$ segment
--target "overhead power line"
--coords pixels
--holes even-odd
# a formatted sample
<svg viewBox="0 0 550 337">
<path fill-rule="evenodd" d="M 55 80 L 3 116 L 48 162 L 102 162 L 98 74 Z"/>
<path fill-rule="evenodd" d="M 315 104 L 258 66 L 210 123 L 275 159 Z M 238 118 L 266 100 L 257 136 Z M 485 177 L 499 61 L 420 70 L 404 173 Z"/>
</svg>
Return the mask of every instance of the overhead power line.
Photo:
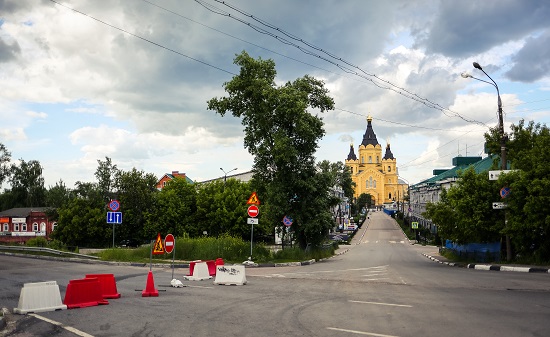
<svg viewBox="0 0 550 337">
<path fill-rule="evenodd" d="M 216 14 L 228 17 L 241 23 L 249 27 L 262 34 L 270 36 L 283 43 L 296 48 L 306 54 L 330 63 L 347 73 L 358 76 L 370 82 L 381 89 L 390 90 L 405 97 L 418 102 L 426 106 L 440 111 L 449 117 L 457 117 L 469 123 L 484 125 L 478 121 L 466 118 L 459 113 L 444 107 L 426 98 L 420 96 L 402 87 L 396 85 L 372 73 L 366 71 L 350 62 L 308 42 L 303 39 L 246 12 L 224 1 L 218 0 L 213 0 L 219 3 L 230 8 L 234 11 L 257 22 L 261 25 L 271 29 L 274 33 L 238 17 L 228 12 L 201 0 L 194 0 L 208 10 Z M 306 48 L 292 41 L 300 43 L 308 47 Z"/>
<path fill-rule="evenodd" d="M 237 74 L 198 59 L 192 57 L 156 42 L 133 33 L 104 21 L 93 16 L 63 4 L 62 4 L 55 0 L 50 0 L 52 3 L 94 20 L 107 26 L 120 31 L 134 37 L 181 56 L 185 57 L 191 60 L 213 68 L 232 75 L 236 76 Z M 459 130 L 437 128 L 433 128 L 388 120 L 380 118 L 374 118 L 375 120 L 379 120 L 387 123 L 405 126 L 413 128 L 440 131 L 457 131 Z M 334 109 L 360 116 L 366 117 L 364 114 L 356 113 L 352 111 L 338 108 Z M 179 16 L 182 16 L 165 8 L 156 5 L 146 0 L 141 0 L 143 1 Z M 295 61 L 305 63 L 298 60 Z M 326 69 L 320 68 L 318 68 L 324 70 Z M 187 19 L 192 20 L 185 17 Z"/>
<path fill-rule="evenodd" d="M 169 51 L 197 62 L 207 66 L 232 75 L 238 75 L 232 72 L 213 65 L 198 59 L 192 57 L 153 41 L 136 34 L 130 32 L 126 30 L 108 23 L 99 19 L 88 14 L 65 5 L 58 2 L 54 0 L 48 0 L 57 5 L 87 17 L 103 24 L 137 38 L 154 45 Z"/>
</svg>

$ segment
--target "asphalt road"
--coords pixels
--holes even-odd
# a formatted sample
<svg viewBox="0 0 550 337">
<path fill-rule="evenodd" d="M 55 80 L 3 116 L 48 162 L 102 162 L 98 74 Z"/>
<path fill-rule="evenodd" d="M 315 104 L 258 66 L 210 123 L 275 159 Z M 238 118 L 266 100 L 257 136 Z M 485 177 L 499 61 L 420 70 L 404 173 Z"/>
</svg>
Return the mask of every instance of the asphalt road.
<svg viewBox="0 0 550 337">
<path fill-rule="evenodd" d="M 434 252 L 434 248 L 410 244 L 394 221 L 382 212 L 375 212 L 367 221 L 346 253 L 312 265 L 296 267 L 246 268 L 247 284 L 242 286 L 214 286 L 212 280 L 186 281 L 181 278 L 188 273 L 188 269 L 176 269 L 176 276 L 187 286 L 183 288 L 170 288 L 171 269 L 153 268 L 155 284 L 159 290 L 159 297 L 141 297 L 141 292 L 145 287 L 149 268 L 63 262 L 0 255 L 0 306 L 13 310 L 17 305 L 23 283 L 31 282 L 57 281 L 63 298 L 69 281 L 91 273 L 114 273 L 121 298 L 109 300 L 109 305 L 40 313 L 33 315 L 10 315 L 7 320 L 11 331 L 8 336 L 287 336 L 549 336 L 550 325 L 550 274 L 481 271 L 448 266 L 431 261 L 421 254 Z"/>
</svg>

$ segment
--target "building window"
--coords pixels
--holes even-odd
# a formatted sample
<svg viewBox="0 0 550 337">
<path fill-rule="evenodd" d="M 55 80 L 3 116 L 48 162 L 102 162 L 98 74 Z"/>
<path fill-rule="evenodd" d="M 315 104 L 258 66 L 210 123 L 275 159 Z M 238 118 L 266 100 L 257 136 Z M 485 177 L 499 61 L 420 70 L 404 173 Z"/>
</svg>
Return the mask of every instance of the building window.
<svg viewBox="0 0 550 337">
<path fill-rule="evenodd" d="M 5 232 L 9 232 L 9 224 L 7 223 L 6 222 L 3 226 L 3 231 Z"/>
<path fill-rule="evenodd" d="M 392 195 L 390 191 L 389 196 L 390 201 L 392 199 Z"/>
<path fill-rule="evenodd" d="M 377 156 L 376 159 L 376 163 L 379 163 L 379 156 Z"/>
<path fill-rule="evenodd" d="M 369 156 L 368 160 L 370 164 L 371 162 L 372 164 L 372 156 Z"/>
<path fill-rule="evenodd" d="M 15 223 L 17 224 L 14 224 L 14 232 L 18 232 L 19 230 L 19 223 Z"/>
<path fill-rule="evenodd" d="M 365 157 L 361 156 L 361 163 L 364 164 L 364 158 Z"/>
<path fill-rule="evenodd" d="M 373 183 L 373 187 L 376 188 L 376 180 L 374 180 Z"/>
<path fill-rule="evenodd" d="M 27 225 L 28 224 L 24 223 L 23 222 L 21 231 L 26 232 L 27 230 Z"/>
<path fill-rule="evenodd" d="M 33 230 L 34 232 L 38 232 L 38 224 L 37 223 L 33 223 Z"/>
<path fill-rule="evenodd" d="M 391 172 L 391 166 L 388 166 L 388 172 Z"/>
<path fill-rule="evenodd" d="M 371 176 L 369 179 L 369 184 L 372 189 L 373 186 L 373 179 Z"/>
<path fill-rule="evenodd" d="M 54 231 L 56 229 L 57 225 L 57 223 L 53 223 L 52 226 L 52 231 Z"/>
<path fill-rule="evenodd" d="M 167 181 L 163 181 L 162 184 L 163 187 L 165 187 L 167 183 Z"/>
<path fill-rule="evenodd" d="M 391 179 L 388 179 L 388 183 L 391 184 Z"/>
</svg>

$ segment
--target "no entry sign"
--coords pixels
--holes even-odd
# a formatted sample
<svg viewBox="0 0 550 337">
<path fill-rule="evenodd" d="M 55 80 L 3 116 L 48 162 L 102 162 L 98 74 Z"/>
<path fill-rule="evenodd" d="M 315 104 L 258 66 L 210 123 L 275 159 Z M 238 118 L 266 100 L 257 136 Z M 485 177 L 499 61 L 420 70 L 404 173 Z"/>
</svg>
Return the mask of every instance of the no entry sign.
<svg viewBox="0 0 550 337">
<path fill-rule="evenodd" d="M 175 244 L 175 240 L 173 235 L 171 234 L 167 234 L 165 238 L 165 249 L 166 253 L 170 253 L 173 251 Z"/>
<path fill-rule="evenodd" d="M 250 217 L 257 217 L 259 213 L 259 208 L 255 205 L 251 205 L 250 207 L 249 205 L 247 212 Z"/>
</svg>

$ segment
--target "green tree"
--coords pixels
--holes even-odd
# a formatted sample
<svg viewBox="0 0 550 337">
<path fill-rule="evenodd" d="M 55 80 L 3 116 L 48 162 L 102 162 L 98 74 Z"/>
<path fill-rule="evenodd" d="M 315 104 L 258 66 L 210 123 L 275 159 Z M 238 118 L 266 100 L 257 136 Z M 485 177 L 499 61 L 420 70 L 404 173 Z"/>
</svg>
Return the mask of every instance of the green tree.
<svg viewBox="0 0 550 337">
<path fill-rule="evenodd" d="M 254 157 L 253 173 L 256 185 L 265 195 L 264 200 L 269 206 L 264 213 L 264 218 L 273 224 L 279 223 L 284 216 L 288 215 L 294 218 L 293 229 L 303 247 L 308 243 L 315 245 L 321 244 L 318 233 L 323 231 L 325 225 L 316 219 L 318 206 L 312 202 L 315 197 L 312 192 L 323 194 L 329 191 L 318 191 L 316 187 L 311 185 L 315 180 L 316 172 L 314 156 L 318 142 L 324 134 L 323 123 L 321 118 L 308 112 L 308 108 L 318 109 L 323 112 L 334 108 L 334 100 L 329 97 L 322 81 L 317 80 L 307 75 L 278 87 L 275 83 L 276 72 L 273 60 L 252 59 L 245 51 L 235 57 L 234 63 L 241 67 L 240 73 L 223 86 L 229 97 L 215 98 L 208 101 L 208 109 L 213 110 L 223 116 L 230 111 L 234 117 L 241 118 L 245 131 L 244 146 Z"/>
<path fill-rule="evenodd" d="M 152 238 L 158 233 L 165 235 L 170 233 L 178 237 L 182 237 L 185 233 L 189 234 L 196 226 L 196 207 L 197 192 L 194 184 L 191 184 L 185 179 L 178 177 L 167 183 L 160 192 L 153 194 L 153 204 L 150 210 L 145 213 L 145 226 L 144 231 L 145 237 Z"/>
<path fill-rule="evenodd" d="M 155 187 L 157 179 L 153 174 L 143 172 L 134 168 L 130 171 L 117 171 L 114 184 L 115 192 L 121 205 L 120 210 L 123 214 L 123 218 L 122 223 L 116 227 L 120 237 L 125 238 L 148 239 L 153 240 L 154 238 L 145 236 L 144 230 L 146 221 L 144 215 L 150 213 L 153 206 L 154 194 L 158 192 Z"/>
<path fill-rule="evenodd" d="M 32 160 L 27 162 L 21 158 L 19 161 L 19 165 L 12 164 L 11 169 L 10 183 L 13 194 L 15 204 L 11 207 L 36 207 L 45 205 L 45 194 L 44 179 L 42 175 L 43 169 L 39 162 L 40 161 Z"/>
<path fill-rule="evenodd" d="M 231 178 L 225 182 L 220 180 L 213 181 L 202 185 L 198 188 L 197 203 L 197 222 L 198 226 L 193 234 L 196 235 L 202 235 L 203 231 L 207 231 L 208 235 L 217 237 L 223 234 L 228 234 L 232 236 L 238 236 L 244 239 L 250 239 L 250 225 L 247 224 L 247 206 L 246 202 L 252 192 L 250 183 L 244 182 Z M 256 236 L 265 232 L 263 221 L 260 225 L 256 225 L 254 229 Z"/>
<path fill-rule="evenodd" d="M 107 247 L 112 241 L 112 228 L 106 224 L 106 216 L 105 203 L 97 184 L 93 183 L 79 181 L 75 183 L 75 188 L 68 201 L 56 209 L 56 214 L 51 215 L 57 217 L 58 221 L 58 225 L 52 235 L 53 239 L 58 240 L 71 247 L 75 246 L 82 247 Z M 63 191 L 64 187 L 60 184 L 57 192 Z"/>
<path fill-rule="evenodd" d="M 492 209 L 492 202 L 498 201 L 499 197 L 498 193 L 499 189 L 494 181 L 489 181 L 486 172 L 477 174 L 472 166 L 458 174 L 459 179 L 456 184 L 447 190 L 443 190 L 438 203 L 428 203 L 423 216 L 433 221 L 438 227 L 438 234 L 444 239 L 449 239 L 459 244 L 474 243 L 483 243 L 499 241 L 501 237 L 504 225 L 503 214 Z"/>
<path fill-rule="evenodd" d="M 68 246 L 87 247 L 107 247 L 111 241 L 112 235 L 112 228 L 106 225 L 106 217 L 104 209 L 101 207 L 102 203 L 92 199 L 78 197 L 70 200 L 65 207 L 58 209 L 58 225 L 52 234 L 52 238 L 60 241 L 64 243 Z"/>
<path fill-rule="evenodd" d="M 548 127 L 531 121 L 526 125 L 522 119 L 517 125 L 512 125 L 511 139 L 508 143 L 508 157 L 514 170 L 512 173 L 500 175 L 497 186 L 502 187 L 506 186 L 510 187 L 511 193 L 506 199 L 508 216 L 505 234 L 510 235 L 515 253 L 523 257 L 531 257 L 538 262 L 550 262 L 550 164 L 550 131 Z"/>
<path fill-rule="evenodd" d="M 9 177 L 10 173 L 10 168 L 9 164 L 11 159 L 11 154 L 7 149 L 4 144 L 0 143 L 0 186 L 2 185 L 5 180 Z"/>
<path fill-rule="evenodd" d="M 72 197 L 73 192 L 66 186 L 62 179 L 58 181 L 60 182 L 56 182 L 55 186 L 50 186 L 47 190 L 45 196 L 45 206 L 56 208 L 60 208 L 64 205 L 68 203 L 68 202 Z"/>
<path fill-rule="evenodd" d="M 359 210 L 363 210 L 363 208 L 371 208 L 372 204 L 372 197 L 370 194 L 366 193 L 362 193 L 357 200 L 357 206 Z"/>
<path fill-rule="evenodd" d="M 106 202 L 112 199 L 115 199 L 116 197 L 113 192 L 114 180 L 118 171 L 117 165 L 114 165 L 109 157 L 105 157 L 105 161 L 97 160 L 98 166 L 95 173 L 95 176 L 98 182 L 98 187 L 103 197 Z"/>
</svg>

